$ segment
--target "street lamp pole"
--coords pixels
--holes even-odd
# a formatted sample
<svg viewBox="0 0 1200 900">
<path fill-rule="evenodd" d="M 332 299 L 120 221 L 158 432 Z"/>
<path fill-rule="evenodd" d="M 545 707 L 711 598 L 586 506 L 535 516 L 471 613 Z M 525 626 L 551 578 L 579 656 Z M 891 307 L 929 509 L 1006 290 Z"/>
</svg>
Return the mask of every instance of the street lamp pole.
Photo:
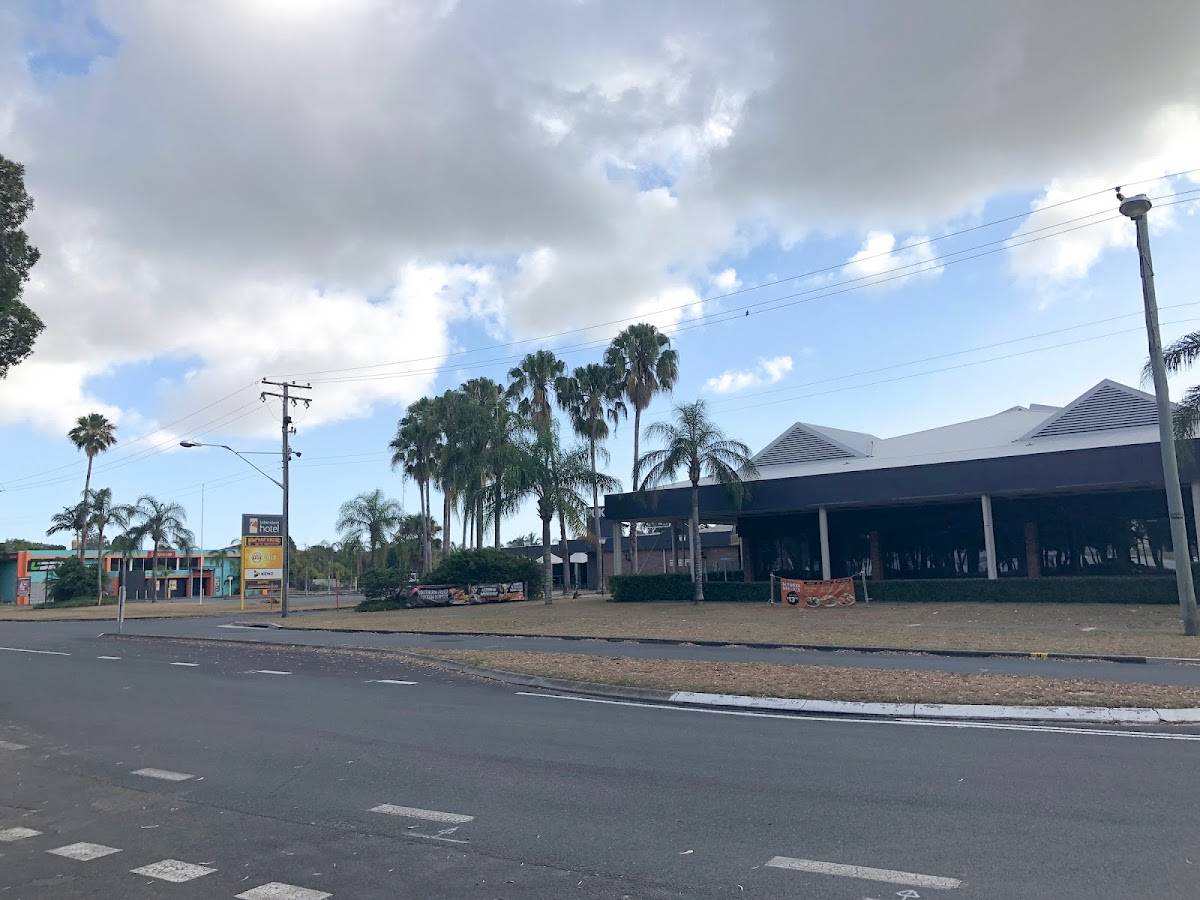
<svg viewBox="0 0 1200 900">
<path fill-rule="evenodd" d="M 1151 368 L 1156 398 L 1160 444 L 1178 596 L 1184 633 L 1189 636 L 1200 634 L 1200 626 L 1195 595 L 1172 421 L 1172 413 L 1162 349 L 1152 261 L 1146 215 L 1153 204 L 1144 193 L 1126 199 L 1118 190 L 1121 212 L 1135 223 Z"/>
</svg>

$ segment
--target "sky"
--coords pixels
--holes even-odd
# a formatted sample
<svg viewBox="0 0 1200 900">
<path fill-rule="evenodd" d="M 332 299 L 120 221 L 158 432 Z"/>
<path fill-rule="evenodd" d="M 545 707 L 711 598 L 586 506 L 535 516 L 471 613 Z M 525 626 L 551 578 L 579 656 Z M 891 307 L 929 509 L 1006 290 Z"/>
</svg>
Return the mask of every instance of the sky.
<svg viewBox="0 0 1200 900">
<path fill-rule="evenodd" d="M 0 154 L 23 163 L 36 208 L 26 227 L 42 254 L 24 296 L 47 323 L 33 356 L 0 381 L 0 537 L 41 538 L 53 513 L 79 499 L 86 461 L 64 437 L 76 416 L 98 410 L 118 423 L 119 444 L 97 461 L 94 482 L 128 503 L 144 493 L 180 502 L 207 547 L 234 540 L 242 513 L 278 510 L 279 489 L 223 449 L 179 449 L 179 439 L 231 444 L 277 472 L 280 404 L 259 398 L 263 376 L 312 382 L 311 406 L 295 411 L 291 534 L 301 546 L 332 538 L 339 503 L 377 486 L 417 512 L 417 489 L 390 468 L 386 446 L 407 403 L 483 374 L 501 381 L 523 353 L 549 347 L 572 367 L 595 361 L 620 327 L 644 319 L 665 330 L 681 357 L 675 392 L 654 400 L 644 421 L 667 419 L 673 404 L 703 398 L 724 431 L 758 451 L 795 420 L 892 436 L 1033 403 L 1064 404 L 1104 377 L 1138 386 L 1146 351 L 1132 223 L 1116 215 L 1115 185 L 1159 199 L 1149 217 L 1165 340 L 1200 327 L 1200 55 L 1200 4 L 1087 2 L 710 2 L 231 0 L 183 3 L 22 0 L 0 6 Z M 630 484 L 632 423 L 622 423 L 609 443 L 611 472 Z M 504 523 L 505 539 L 539 528 L 529 508 Z"/>
</svg>

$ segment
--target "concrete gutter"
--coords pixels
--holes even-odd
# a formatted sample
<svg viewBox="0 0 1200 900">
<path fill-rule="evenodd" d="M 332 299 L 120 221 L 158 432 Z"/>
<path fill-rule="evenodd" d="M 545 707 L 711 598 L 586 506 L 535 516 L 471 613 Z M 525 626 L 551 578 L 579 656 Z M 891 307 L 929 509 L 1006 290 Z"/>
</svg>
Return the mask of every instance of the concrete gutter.
<svg viewBox="0 0 1200 900">
<path fill-rule="evenodd" d="M 271 647 L 302 650 L 322 649 L 391 654 L 455 672 L 519 687 L 568 693 L 592 698 L 649 703 L 680 708 L 770 712 L 800 716 L 812 715 L 924 720 L 1067 722 L 1126 725 L 1168 724 L 1200 724 L 1200 708 L 1171 708 L 1051 706 L 1017 706 L 976 704 L 896 703 L 766 697 L 639 688 L 537 676 L 465 664 L 409 650 L 356 647 L 317 647 L 311 644 L 175 636 L 102 633 L 98 636 L 130 641 L 151 640 L 210 643 L 231 646 Z"/>
<path fill-rule="evenodd" d="M 627 636 L 587 636 L 543 633 L 529 634 L 514 634 L 510 632 L 454 631 L 411 631 L 389 629 L 317 628 L 270 623 L 238 622 L 249 627 L 270 627 L 283 630 L 353 634 L 394 634 L 414 636 L 487 637 L 521 638 L 679 646 L 727 647 L 771 650 L 786 649 L 831 652 L 849 652 L 887 654 L 918 654 L 931 656 L 969 658 L 1006 658 L 1042 660 L 1102 661 L 1119 663 L 1144 664 L 1154 661 L 1190 662 L 1200 664 L 1200 659 L 1186 659 L 1110 654 L 1085 654 L 1027 651 L 899 648 L 894 647 L 734 641 L 695 639 L 676 639 Z"/>
</svg>

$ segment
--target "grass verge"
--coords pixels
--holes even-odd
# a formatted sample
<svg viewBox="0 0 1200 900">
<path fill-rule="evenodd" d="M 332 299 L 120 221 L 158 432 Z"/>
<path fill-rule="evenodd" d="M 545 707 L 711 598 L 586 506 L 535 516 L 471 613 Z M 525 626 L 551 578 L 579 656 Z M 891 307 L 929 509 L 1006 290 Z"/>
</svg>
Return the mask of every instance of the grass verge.
<svg viewBox="0 0 1200 900">
<path fill-rule="evenodd" d="M 523 651 L 460 651 L 440 650 L 428 655 L 474 666 L 536 676 L 660 690 L 712 692 L 773 697 L 907 703 L 918 702 L 1052 706 L 1057 705 L 1120 707 L 1200 707 L 1200 690 L 1151 684 L 1053 679 L 1035 676 L 959 673 L 889 669 L 866 669 L 830 666 L 641 659 Z"/>
<path fill-rule="evenodd" d="M 1176 608 L 1168 606 L 1100 604 L 906 603 L 859 604 L 849 608 L 806 610 L 745 603 L 700 604 L 674 603 L 614 604 L 591 597 L 574 600 L 556 598 L 552 606 L 534 602 L 367 613 L 321 613 L 295 619 L 295 627 L 409 631 L 488 632 L 518 635 L 541 634 L 588 637 L 620 637 L 806 644 L 825 646 L 870 646 L 907 650 L 960 649 L 1188 657 L 1200 657 L 1200 639 L 1182 636 Z"/>
<path fill-rule="evenodd" d="M 279 613 L 278 605 L 267 605 L 258 600 L 247 600 L 244 614 L 240 609 L 240 601 L 214 598 L 203 602 L 167 600 L 151 603 L 146 600 L 126 603 L 125 619 L 239 615 L 255 613 Z M 45 607 L 0 606 L 0 621 L 52 621 L 65 620 L 88 621 L 117 621 L 117 606 L 107 602 L 99 608 L 93 599 L 88 605 L 75 607 L 50 605 Z M 324 609 L 334 606 L 331 598 L 290 598 L 289 605 L 291 609 Z"/>
</svg>

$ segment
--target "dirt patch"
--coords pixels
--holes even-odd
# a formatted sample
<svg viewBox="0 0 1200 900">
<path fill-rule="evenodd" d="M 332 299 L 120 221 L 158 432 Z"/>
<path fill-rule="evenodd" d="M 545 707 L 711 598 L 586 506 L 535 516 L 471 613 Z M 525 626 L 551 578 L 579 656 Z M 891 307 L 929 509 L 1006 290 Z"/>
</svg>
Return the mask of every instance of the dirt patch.
<svg viewBox="0 0 1200 900">
<path fill-rule="evenodd" d="M 1200 690 L 1150 684 L 1054 679 L 1035 676 L 853 668 L 802 664 L 798 665 L 644 659 L 520 651 L 439 651 L 429 655 L 469 665 L 543 677 L 663 690 L 711 692 L 774 697 L 906 703 L 918 702 L 1023 705 L 1067 705 L 1121 707 L 1200 707 Z"/>
<path fill-rule="evenodd" d="M 409 631 L 486 632 L 519 635 L 542 634 L 588 637 L 617 637 L 879 647 L 906 650 L 961 649 L 1189 657 L 1200 657 L 1200 639 L 1182 636 L 1176 607 L 1167 606 L 1100 604 L 894 603 L 859 604 L 849 608 L 804 610 L 754 603 L 607 603 L 592 596 L 575 600 L 556 599 L 550 607 L 538 602 L 370 613 L 330 612 L 301 617 L 290 623 L 298 627 Z"/>
</svg>

